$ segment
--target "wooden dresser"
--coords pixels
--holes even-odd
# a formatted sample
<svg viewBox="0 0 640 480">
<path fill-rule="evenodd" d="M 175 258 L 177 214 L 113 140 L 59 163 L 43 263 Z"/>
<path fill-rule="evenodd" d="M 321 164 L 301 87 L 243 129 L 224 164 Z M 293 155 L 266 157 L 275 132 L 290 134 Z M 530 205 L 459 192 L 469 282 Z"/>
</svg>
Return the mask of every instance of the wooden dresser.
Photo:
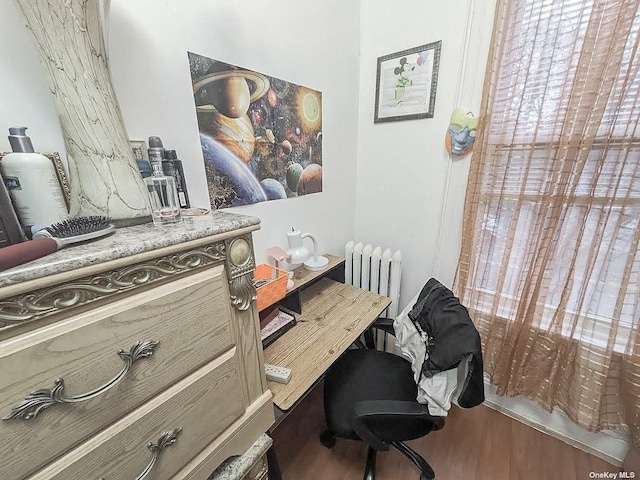
<svg viewBox="0 0 640 480">
<path fill-rule="evenodd" d="M 272 424 L 275 416 L 270 392 L 267 388 L 252 276 L 255 264 L 251 232 L 259 228 L 259 219 L 218 212 L 208 216 L 187 218 L 180 224 L 158 227 L 149 224 L 120 229 L 104 239 L 62 250 L 43 259 L 0 273 L 0 475 L 0 479 L 121 480 L 206 479 L 230 455 L 242 455 Z"/>
</svg>

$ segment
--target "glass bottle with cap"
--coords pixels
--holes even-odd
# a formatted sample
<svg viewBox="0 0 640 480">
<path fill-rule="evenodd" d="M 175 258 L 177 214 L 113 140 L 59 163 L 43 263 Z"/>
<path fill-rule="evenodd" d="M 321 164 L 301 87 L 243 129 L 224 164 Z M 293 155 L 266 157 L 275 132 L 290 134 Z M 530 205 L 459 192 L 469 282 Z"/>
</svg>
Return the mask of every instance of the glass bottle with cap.
<svg viewBox="0 0 640 480">
<path fill-rule="evenodd" d="M 162 166 L 164 148 L 161 139 L 156 136 L 150 136 L 148 143 L 149 160 L 152 167 L 152 175 L 144 179 L 148 189 L 151 206 L 152 219 L 155 225 L 161 225 L 180 222 L 181 221 L 179 201 L 174 177 L 163 174 L 163 164 Z"/>
</svg>

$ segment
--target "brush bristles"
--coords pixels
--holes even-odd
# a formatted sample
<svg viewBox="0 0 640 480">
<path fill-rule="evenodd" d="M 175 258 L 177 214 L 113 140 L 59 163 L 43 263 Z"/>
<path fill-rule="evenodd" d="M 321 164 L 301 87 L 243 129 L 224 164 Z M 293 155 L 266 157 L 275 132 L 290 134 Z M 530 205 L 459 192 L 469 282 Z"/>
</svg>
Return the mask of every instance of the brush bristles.
<svg viewBox="0 0 640 480">
<path fill-rule="evenodd" d="M 86 217 L 79 217 L 70 219 L 55 223 L 45 229 L 54 237 L 59 238 L 64 238 L 73 237 L 105 229 L 110 226 L 110 218 L 105 216 L 90 216 Z"/>
</svg>

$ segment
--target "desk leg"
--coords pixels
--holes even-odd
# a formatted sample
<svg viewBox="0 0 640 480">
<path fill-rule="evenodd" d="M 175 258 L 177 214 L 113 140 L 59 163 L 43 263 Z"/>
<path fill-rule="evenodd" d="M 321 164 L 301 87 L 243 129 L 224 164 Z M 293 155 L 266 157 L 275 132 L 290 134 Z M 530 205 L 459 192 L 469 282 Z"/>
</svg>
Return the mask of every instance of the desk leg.
<svg viewBox="0 0 640 480">
<path fill-rule="evenodd" d="M 302 312 L 301 302 L 300 295 L 300 290 L 298 289 L 288 294 L 281 300 L 280 300 L 279 304 L 288 309 L 299 314 L 303 313 Z"/>
<path fill-rule="evenodd" d="M 376 349 L 376 343 L 373 335 L 372 328 L 369 328 L 363 332 L 364 340 L 365 340 L 365 344 L 368 349 Z"/>
<path fill-rule="evenodd" d="M 267 452 L 268 472 L 268 480 L 282 480 L 282 478 L 278 463 L 274 446 L 272 445 Z"/>
</svg>

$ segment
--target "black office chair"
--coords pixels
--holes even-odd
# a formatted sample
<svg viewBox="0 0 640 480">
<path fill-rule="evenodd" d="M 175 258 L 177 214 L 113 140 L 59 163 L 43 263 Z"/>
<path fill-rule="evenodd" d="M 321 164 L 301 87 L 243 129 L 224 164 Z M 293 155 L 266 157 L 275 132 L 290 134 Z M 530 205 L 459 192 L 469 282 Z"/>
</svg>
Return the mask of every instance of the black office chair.
<svg viewBox="0 0 640 480">
<path fill-rule="evenodd" d="M 375 343 L 370 334 L 365 337 L 368 349 L 361 342 L 358 349 L 347 350 L 334 364 L 327 373 L 324 383 L 324 406 L 328 429 L 321 434 L 320 441 L 327 448 L 333 448 L 337 437 L 363 441 L 369 445 L 364 480 L 374 480 L 376 452 L 394 447 L 415 464 L 420 470 L 420 480 L 435 479 L 434 471 L 425 459 L 403 442 L 421 437 L 444 426 L 444 418 L 430 415 L 427 405 L 416 402 L 417 389 L 411 364 L 402 357 L 373 349 Z M 480 338 L 466 310 L 452 292 L 432 278 L 422 290 L 409 316 L 428 336 L 428 359 L 422 364 L 422 372 L 429 376 L 434 372 L 448 370 L 465 362 L 466 374 L 458 405 L 468 408 L 482 403 L 484 399 Z M 394 336 L 393 320 L 379 317 L 372 327 Z"/>
<path fill-rule="evenodd" d="M 416 403 L 417 389 L 410 363 L 401 357 L 385 352 L 369 349 L 354 349 L 346 352 L 337 360 L 326 375 L 324 383 L 324 405 L 328 429 L 321 434 L 321 443 L 328 448 L 334 447 L 336 437 L 363 441 L 369 444 L 364 480 L 374 480 L 377 450 L 387 451 L 392 445 L 412 461 L 421 471 L 420 480 L 435 479 L 435 473 L 426 460 L 403 442 L 421 437 L 444 426 L 444 418 L 430 416 L 427 406 Z M 392 319 L 378 319 L 373 327 L 393 334 Z"/>
</svg>

